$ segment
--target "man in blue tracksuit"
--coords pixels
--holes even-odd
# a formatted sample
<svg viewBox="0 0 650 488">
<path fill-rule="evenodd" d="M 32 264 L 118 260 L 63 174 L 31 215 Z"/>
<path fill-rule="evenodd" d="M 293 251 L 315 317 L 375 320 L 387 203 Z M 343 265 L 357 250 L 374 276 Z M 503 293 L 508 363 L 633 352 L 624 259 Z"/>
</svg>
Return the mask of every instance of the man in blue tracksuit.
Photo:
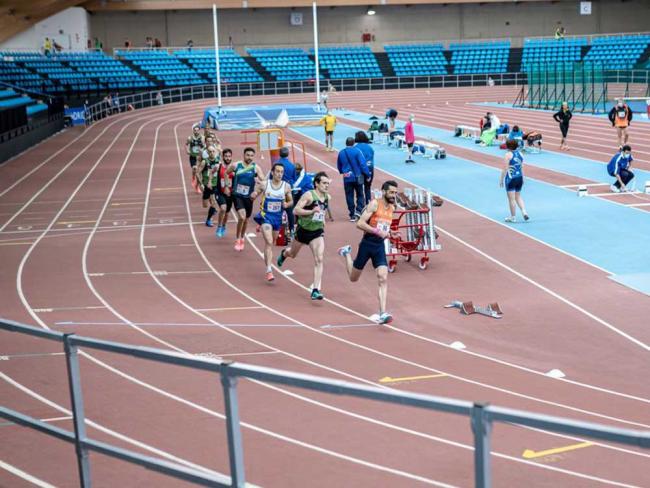
<svg viewBox="0 0 650 488">
<path fill-rule="evenodd" d="M 349 213 L 350 221 L 353 222 L 357 220 L 361 214 L 365 205 L 364 196 L 364 180 L 370 176 L 367 164 L 362 152 L 358 148 L 354 147 L 355 141 L 353 137 L 346 138 L 346 148 L 339 152 L 337 162 L 337 166 L 339 173 L 343 176 L 346 201 Z"/>
<path fill-rule="evenodd" d="M 627 184 L 634 178 L 634 174 L 631 170 L 633 158 L 632 159 L 631 148 L 629 145 L 623 145 L 621 149 L 610 161 L 607 166 L 607 170 L 610 176 L 616 177 L 616 181 L 610 187 L 611 190 L 616 193 L 627 191 Z"/>
<path fill-rule="evenodd" d="M 282 147 L 279 151 L 279 155 L 280 157 L 277 162 L 283 165 L 284 169 L 283 180 L 292 188 L 297 178 L 295 164 L 289 160 L 289 155 L 290 152 L 288 147 Z M 286 209 L 287 221 L 289 232 L 293 234 L 294 226 L 294 221 L 293 206 Z"/>
<path fill-rule="evenodd" d="M 365 131 L 358 131 L 355 135 L 355 147 L 361 150 L 365 160 L 369 176 L 366 177 L 364 183 L 364 199 L 366 206 L 372 198 L 372 192 L 371 188 L 374 175 L 374 150 L 370 143 L 368 136 Z"/>
</svg>

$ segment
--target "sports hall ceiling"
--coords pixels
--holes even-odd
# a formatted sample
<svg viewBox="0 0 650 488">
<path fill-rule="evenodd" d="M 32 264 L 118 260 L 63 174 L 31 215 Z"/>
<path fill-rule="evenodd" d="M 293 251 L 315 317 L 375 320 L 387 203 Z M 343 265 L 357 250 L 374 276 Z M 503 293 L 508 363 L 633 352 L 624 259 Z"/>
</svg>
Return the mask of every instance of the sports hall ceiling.
<svg viewBox="0 0 650 488">
<path fill-rule="evenodd" d="M 220 8 L 240 8 L 303 7 L 312 5 L 312 0 L 0 0 L 0 42 L 8 39 L 26 29 L 35 23 L 69 7 L 76 6 L 81 6 L 92 12 L 99 11 L 142 10 L 174 10 L 197 9 L 211 9 L 213 2 Z M 359 1 L 351 0 L 318 0 L 317 4 L 322 7 L 343 6 L 438 4 L 479 3 L 497 3 L 505 0 L 363 0 Z M 540 1 L 544 0 L 514 0 L 519 1 Z"/>
</svg>

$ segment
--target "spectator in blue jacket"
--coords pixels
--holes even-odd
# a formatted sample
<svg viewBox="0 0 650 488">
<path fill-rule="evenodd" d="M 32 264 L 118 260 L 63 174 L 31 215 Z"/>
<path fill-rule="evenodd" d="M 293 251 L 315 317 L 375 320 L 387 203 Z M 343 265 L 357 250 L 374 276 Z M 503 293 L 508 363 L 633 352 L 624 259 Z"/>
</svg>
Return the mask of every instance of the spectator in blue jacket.
<svg viewBox="0 0 650 488">
<path fill-rule="evenodd" d="M 355 145 L 362 153 L 364 157 L 368 171 L 368 176 L 365 177 L 364 184 L 364 200 L 366 205 L 369 203 L 372 197 L 371 187 L 374 176 L 374 150 L 370 143 L 368 136 L 365 131 L 358 131 L 355 135 Z"/>
<path fill-rule="evenodd" d="M 366 178 L 370 176 L 368 170 L 367 163 L 360 149 L 354 147 L 355 139 L 349 136 L 346 140 L 346 147 L 338 153 L 337 166 L 339 172 L 343 177 L 346 200 L 350 221 L 355 222 L 360 216 L 365 205 L 364 194 L 364 183 Z"/>
<path fill-rule="evenodd" d="M 289 156 L 290 152 L 288 147 L 282 147 L 279 151 L 279 155 L 280 157 L 277 162 L 283 165 L 284 169 L 283 180 L 292 188 L 297 177 L 296 172 L 296 168 L 293 162 L 290 161 Z M 293 208 L 298 200 L 294 200 L 294 205 L 291 207 L 286 209 L 288 228 L 290 233 L 293 233 L 295 221 L 293 212 Z"/>
</svg>

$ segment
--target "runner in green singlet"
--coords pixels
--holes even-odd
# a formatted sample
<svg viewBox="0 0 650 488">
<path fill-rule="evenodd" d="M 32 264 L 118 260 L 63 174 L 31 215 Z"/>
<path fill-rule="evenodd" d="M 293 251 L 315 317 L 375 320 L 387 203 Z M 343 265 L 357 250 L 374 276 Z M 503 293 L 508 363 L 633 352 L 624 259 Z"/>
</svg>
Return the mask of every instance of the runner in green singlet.
<svg viewBox="0 0 650 488">
<path fill-rule="evenodd" d="M 309 245 L 314 259 L 314 274 L 311 295 L 311 300 L 322 300 L 321 286 L 323 270 L 323 259 L 325 246 L 324 237 L 324 227 L 325 217 L 328 211 L 331 198 L 328 192 L 330 180 L 325 172 L 319 172 L 314 177 L 314 189 L 307 192 L 301 197 L 294 209 L 294 213 L 297 217 L 297 229 L 290 247 L 283 249 L 276 262 L 280 268 L 287 258 L 295 258 L 298 254 L 303 245 Z"/>
</svg>

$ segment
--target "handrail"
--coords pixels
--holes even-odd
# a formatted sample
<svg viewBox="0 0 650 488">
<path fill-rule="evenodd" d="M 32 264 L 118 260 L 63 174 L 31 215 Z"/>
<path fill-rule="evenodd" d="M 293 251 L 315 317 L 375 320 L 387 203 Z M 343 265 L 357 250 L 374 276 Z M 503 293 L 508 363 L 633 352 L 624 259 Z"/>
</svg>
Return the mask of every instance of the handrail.
<svg viewBox="0 0 650 488">
<path fill-rule="evenodd" d="M 128 462 L 140 465 L 157 472 L 190 482 L 207 486 L 245 486 L 244 462 L 237 393 L 237 378 L 243 378 L 340 395 L 344 395 L 455 414 L 469 417 L 474 436 L 475 486 L 481 488 L 491 487 L 490 445 L 492 424 L 498 422 L 520 425 L 556 432 L 582 436 L 650 449 L 650 431 L 644 431 L 611 427 L 594 423 L 430 395 L 382 388 L 278 369 L 200 357 L 152 348 L 132 345 L 51 331 L 6 320 L 0 320 L 0 329 L 58 342 L 63 345 L 68 369 L 68 384 L 72 402 L 74 433 L 59 428 L 5 407 L 0 407 L 0 417 L 76 445 L 76 450 L 81 487 L 89 487 L 91 476 L 88 452 L 95 451 Z M 142 359 L 212 372 L 220 375 L 224 396 L 230 466 L 230 477 L 215 473 L 207 473 L 144 455 L 89 438 L 86 433 L 79 360 L 79 347 L 126 355 Z"/>
</svg>

